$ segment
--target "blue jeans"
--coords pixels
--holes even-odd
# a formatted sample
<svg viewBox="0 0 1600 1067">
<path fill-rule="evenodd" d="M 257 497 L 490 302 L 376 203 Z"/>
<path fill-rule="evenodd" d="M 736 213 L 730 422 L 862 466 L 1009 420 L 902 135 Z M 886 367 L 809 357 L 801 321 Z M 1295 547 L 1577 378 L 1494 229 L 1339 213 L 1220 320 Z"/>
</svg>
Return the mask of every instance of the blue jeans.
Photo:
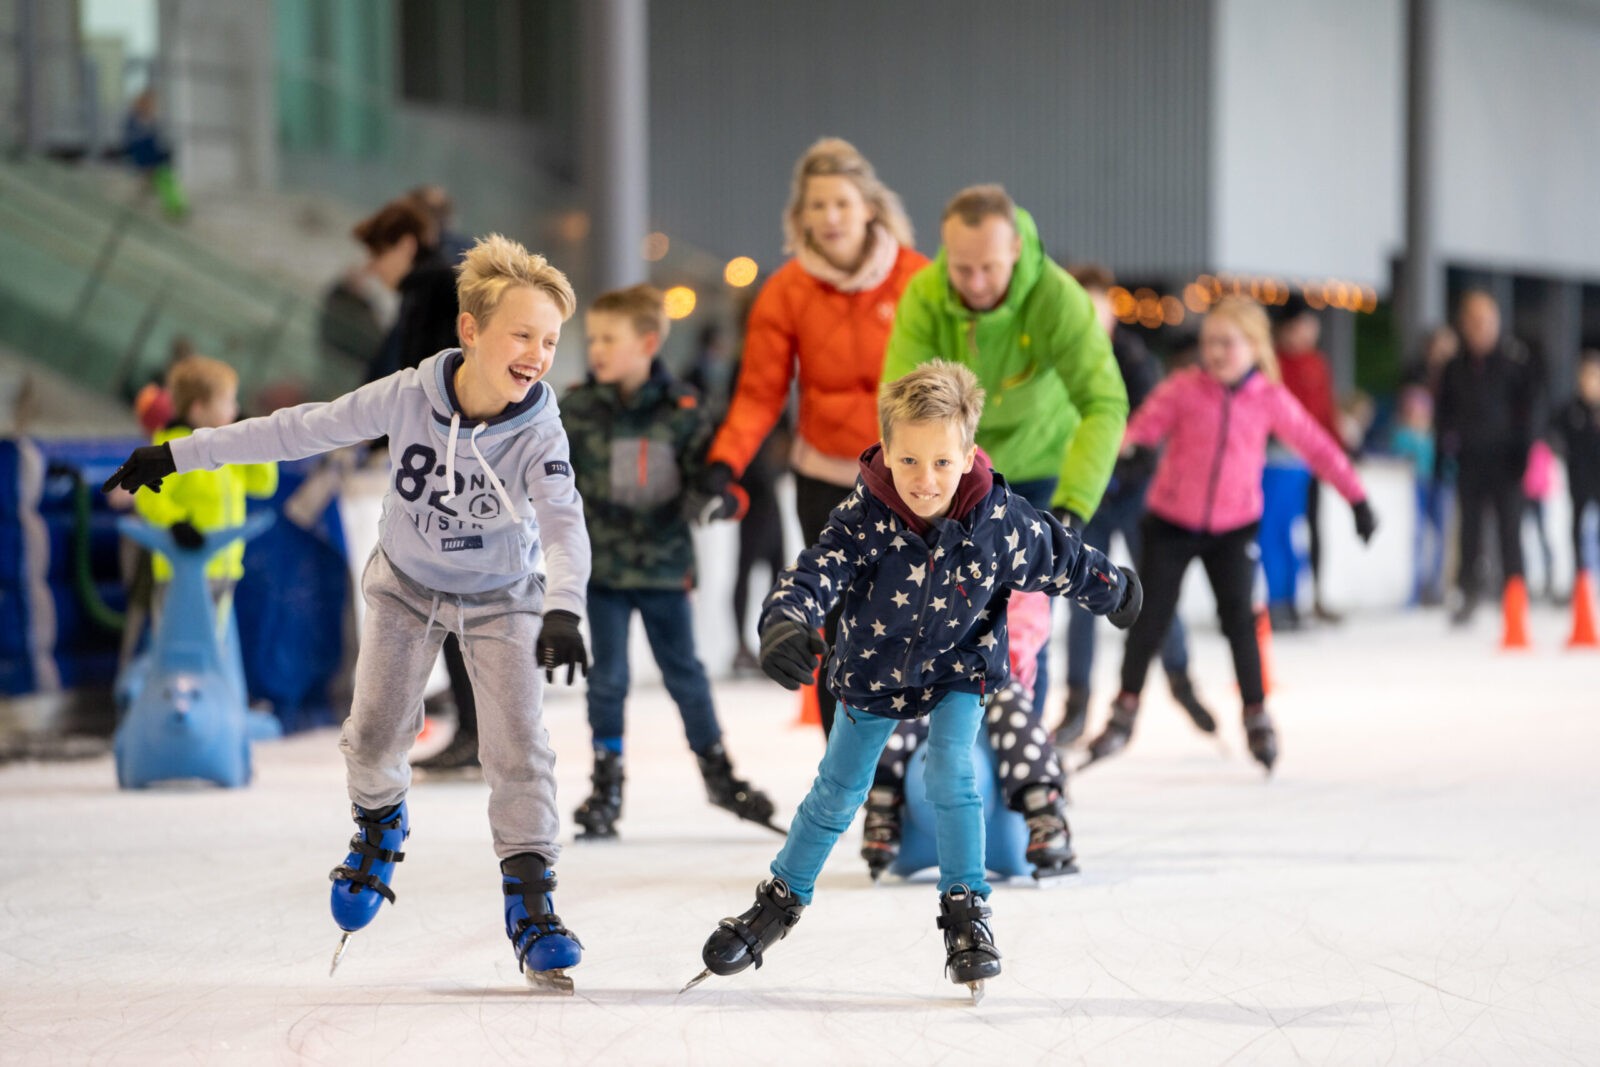
<svg viewBox="0 0 1600 1067">
<path fill-rule="evenodd" d="M 1055 477 L 1021 482 L 1010 483 L 1010 489 L 1026 500 L 1037 510 L 1048 514 L 1058 481 Z M 1047 639 L 1039 650 L 1036 661 L 1037 671 L 1033 694 L 1034 714 L 1042 717 L 1049 689 L 1049 640 Z"/>
<path fill-rule="evenodd" d="M 771 865 L 772 875 L 783 879 L 800 902 L 811 903 L 817 877 L 838 838 L 848 829 L 870 790 L 878 757 L 898 722 L 840 705 L 815 781 L 792 819 L 787 840 Z M 991 891 L 985 877 L 986 844 L 983 805 L 977 786 L 973 746 L 983 720 L 983 709 L 978 694 L 947 692 L 931 712 L 925 781 L 929 800 L 935 812 L 935 837 L 940 870 L 939 893 L 961 883 L 983 898 Z"/>
<path fill-rule="evenodd" d="M 628 636 L 632 612 L 637 610 L 642 618 L 649 644 L 667 689 L 678 708 L 690 747 L 699 754 L 722 738 L 715 712 L 708 677 L 696 654 L 688 593 L 680 590 L 647 590 L 613 589 L 591 584 L 588 588 L 588 616 L 594 661 L 588 677 L 587 702 L 589 721 L 596 744 L 608 742 L 619 752 L 624 729 L 624 703 L 629 689 Z"/>
<path fill-rule="evenodd" d="M 1140 491 L 1105 497 L 1095 515 L 1083 532 L 1083 541 L 1103 552 L 1108 551 L 1113 533 L 1121 533 L 1133 561 L 1140 558 L 1142 540 L 1139 529 L 1144 510 L 1144 493 Z M 1081 606 L 1070 604 L 1067 643 L 1067 682 L 1069 686 L 1087 690 L 1090 684 L 1096 644 L 1096 617 Z M 1185 630 L 1181 621 L 1175 614 L 1161 646 L 1160 658 L 1165 671 L 1170 675 L 1187 673 L 1188 655 Z"/>
<path fill-rule="evenodd" d="M 1416 517 L 1413 545 L 1413 582 L 1409 604 L 1414 605 L 1427 601 L 1438 602 L 1443 598 L 1443 572 L 1448 525 L 1453 493 L 1451 486 L 1420 477 L 1415 482 L 1414 493 Z"/>
</svg>

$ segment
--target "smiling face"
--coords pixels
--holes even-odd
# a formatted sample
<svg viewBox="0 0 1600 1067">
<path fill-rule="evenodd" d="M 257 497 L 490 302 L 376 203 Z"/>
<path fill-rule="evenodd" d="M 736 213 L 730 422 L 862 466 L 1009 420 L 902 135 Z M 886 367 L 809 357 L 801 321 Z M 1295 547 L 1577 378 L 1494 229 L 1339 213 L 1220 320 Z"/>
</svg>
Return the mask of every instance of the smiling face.
<svg viewBox="0 0 1600 1067">
<path fill-rule="evenodd" d="M 1008 219 L 989 214 L 974 225 L 968 225 L 959 217 L 946 218 L 940 230 L 946 253 L 949 283 L 968 309 L 979 312 L 992 310 L 1004 300 L 1021 250 L 1020 235 Z"/>
<path fill-rule="evenodd" d="M 961 425 L 954 418 L 903 422 L 895 427 L 890 437 L 884 441 L 884 457 L 897 492 L 915 514 L 924 519 L 943 517 L 950 511 L 961 477 L 973 468 L 976 446 L 964 443 Z"/>
<path fill-rule="evenodd" d="M 597 383 L 618 385 L 627 395 L 647 381 L 659 340 L 655 333 L 640 334 L 628 315 L 610 311 L 589 311 L 585 317 L 588 358 L 589 367 Z"/>
<path fill-rule="evenodd" d="M 799 217 L 800 226 L 808 241 L 834 266 L 842 270 L 853 270 L 860 262 L 867 247 L 867 237 L 872 219 L 871 210 L 855 182 L 846 176 L 820 175 L 806 179 Z"/>
<path fill-rule="evenodd" d="M 482 321 L 463 311 L 457 322 L 465 358 L 456 376 L 455 386 L 463 415 L 472 418 L 488 418 L 525 399 L 533 384 L 545 375 L 552 364 L 563 320 L 559 309 L 546 293 L 528 286 L 507 287 L 495 309 Z"/>
<path fill-rule="evenodd" d="M 1226 386 L 1237 384 L 1258 363 L 1258 354 L 1252 341 L 1238 323 L 1229 318 L 1214 314 L 1203 320 L 1200 336 L 1201 362 L 1207 373 Z"/>
</svg>

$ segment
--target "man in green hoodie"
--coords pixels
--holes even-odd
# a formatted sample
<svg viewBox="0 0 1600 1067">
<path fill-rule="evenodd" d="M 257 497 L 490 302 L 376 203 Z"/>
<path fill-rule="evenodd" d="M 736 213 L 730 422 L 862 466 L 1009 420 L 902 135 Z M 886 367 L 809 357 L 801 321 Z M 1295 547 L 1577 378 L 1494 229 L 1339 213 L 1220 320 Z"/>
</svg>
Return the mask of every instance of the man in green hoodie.
<svg viewBox="0 0 1600 1067">
<path fill-rule="evenodd" d="M 976 440 L 1017 493 L 1039 508 L 1052 507 L 1058 517 L 1080 531 L 1097 508 L 1114 466 L 1128 415 L 1127 394 L 1107 334 L 1098 323 L 1088 294 L 1065 270 L 1045 255 L 1034 221 L 997 183 L 964 188 L 947 205 L 941 223 L 942 247 L 936 259 L 912 277 L 900 299 L 885 356 L 883 381 L 896 380 L 926 361 L 941 359 L 963 363 L 975 372 L 988 396 Z M 1034 696 L 1035 715 L 1042 714 L 1048 686 L 1047 647 L 1040 650 Z"/>
</svg>

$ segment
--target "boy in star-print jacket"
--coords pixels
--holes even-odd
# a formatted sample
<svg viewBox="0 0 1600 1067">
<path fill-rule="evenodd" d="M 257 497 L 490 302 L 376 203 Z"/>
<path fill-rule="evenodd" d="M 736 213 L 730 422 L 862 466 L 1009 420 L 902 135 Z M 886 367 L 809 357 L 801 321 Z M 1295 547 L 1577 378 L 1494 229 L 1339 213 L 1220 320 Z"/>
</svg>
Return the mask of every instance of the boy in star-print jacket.
<svg viewBox="0 0 1600 1067">
<path fill-rule="evenodd" d="M 789 689 L 811 683 L 818 656 L 827 651 L 817 632 L 835 601 L 843 601 L 838 641 L 827 660 L 826 682 L 841 704 L 816 780 L 792 821 L 789 835 L 751 909 L 719 926 L 702 953 L 710 972 L 729 975 L 745 968 L 791 927 L 810 900 L 823 862 L 864 801 L 880 753 L 899 719 L 930 715 L 926 782 L 937 820 L 941 908 L 951 975 L 962 982 L 998 975 L 1000 959 L 987 930 L 984 823 L 971 754 L 987 696 L 1000 690 L 1008 678 L 1006 599 L 1012 589 L 1066 596 L 1126 629 L 1137 615 L 1142 597 L 1137 577 L 1082 542 L 1078 534 L 1013 494 L 973 441 L 984 396 L 970 370 L 937 360 L 881 388 L 879 408 L 883 441 L 862 453 L 858 485 L 833 513 L 819 540 L 782 574 L 763 607 L 761 663 L 767 674 Z"/>
</svg>

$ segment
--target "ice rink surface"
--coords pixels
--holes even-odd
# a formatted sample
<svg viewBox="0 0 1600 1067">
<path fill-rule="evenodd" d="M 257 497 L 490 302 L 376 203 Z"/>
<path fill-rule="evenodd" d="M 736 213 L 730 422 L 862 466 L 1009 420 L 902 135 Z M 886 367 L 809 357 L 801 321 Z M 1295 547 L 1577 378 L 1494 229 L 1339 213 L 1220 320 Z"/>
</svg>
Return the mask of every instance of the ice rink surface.
<svg viewBox="0 0 1600 1067">
<path fill-rule="evenodd" d="M 418 782 L 412 794 L 413 832 L 395 883 L 400 902 L 354 939 L 336 978 L 326 972 L 337 934 L 327 912 L 328 876 L 352 830 L 332 731 L 257 746 L 257 782 L 236 793 L 204 788 L 118 793 L 109 760 L 0 768 L 0 1063 L 537 1063 L 545 1064 L 1600 1063 L 1600 655 L 1562 652 L 1563 617 L 1536 613 L 1532 653 L 1498 653 L 1492 620 L 1450 635 L 1438 615 L 1360 615 L 1340 626 L 1277 639 L 1273 650 L 1283 759 L 1271 783 L 1245 759 L 1225 646 L 1213 631 L 1195 636 L 1197 682 L 1225 725 L 1226 753 L 1189 727 L 1156 673 L 1130 750 L 1074 780 L 1071 814 L 1083 874 L 1052 889 L 1001 885 L 992 901 L 1005 970 L 979 1007 L 945 978 L 932 884 L 870 884 L 856 854 L 860 824 L 842 840 L 803 919 L 762 970 L 676 992 L 699 968 L 700 945 L 720 917 L 744 910 L 777 845 L 777 837 L 708 807 L 670 702 L 659 688 L 638 692 L 630 707 L 629 779 L 622 842 L 570 845 L 560 865 L 559 912 L 587 945 L 571 1000 L 525 991 L 505 936 L 481 782 Z M 804 792 L 822 747 L 819 732 L 791 727 L 796 701 L 768 682 L 720 683 L 719 704 L 736 768 L 773 794 L 785 820 Z M 564 813 L 587 793 L 588 737 L 579 691 L 563 691 L 548 702 Z M 1090 729 L 1103 719 L 1121 644 L 1106 635 Z"/>
</svg>

